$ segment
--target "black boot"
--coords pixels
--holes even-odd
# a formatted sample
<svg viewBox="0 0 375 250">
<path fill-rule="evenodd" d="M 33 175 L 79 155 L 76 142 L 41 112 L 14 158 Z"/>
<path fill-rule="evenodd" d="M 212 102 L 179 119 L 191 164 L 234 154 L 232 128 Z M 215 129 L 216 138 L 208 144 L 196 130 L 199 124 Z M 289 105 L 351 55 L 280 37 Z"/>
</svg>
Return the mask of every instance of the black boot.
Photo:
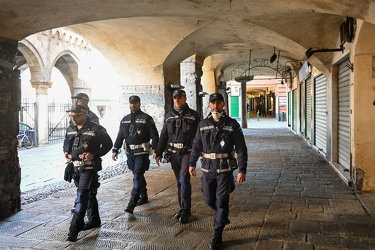
<svg viewBox="0 0 375 250">
<path fill-rule="evenodd" d="M 73 242 L 77 241 L 77 239 L 79 231 L 75 229 L 70 229 L 67 237 L 67 241 L 69 241 Z"/>
<path fill-rule="evenodd" d="M 94 228 L 100 227 L 101 225 L 101 221 L 99 220 L 97 221 L 89 221 L 86 223 L 85 224 L 82 230 L 85 231 L 83 230 L 88 230 Z"/>
<path fill-rule="evenodd" d="M 187 223 L 191 215 L 191 211 L 187 209 L 186 210 L 182 210 L 179 218 L 179 222 L 182 223 Z"/>
<path fill-rule="evenodd" d="M 139 199 L 137 204 L 138 206 L 141 205 L 148 203 L 148 195 L 143 195 L 145 196 L 141 196 L 140 199 Z"/>
<path fill-rule="evenodd" d="M 126 209 L 125 208 L 125 212 L 132 214 L 133 214 L 133 213 L 135 206 L 133 203 L 129 203 Z"/>
<path fill-rule="evenodd" d="M 210 249 L 219 249 L 220 246 L 222 242 L 222 234 L 224 227 L 224 226 L 220 227 L 219 229 L 215 229 L 214 233 L 212 237 L 211 243 L 209 245 Z"/>
<path fill-rule="evenodd" d="M 178 212 L 179 213 L 176 213 L 174 217 L 175 217 L 178 222 L 180 218 L 182 213 L 182 212 L 181 208 Z"/>
</svg>

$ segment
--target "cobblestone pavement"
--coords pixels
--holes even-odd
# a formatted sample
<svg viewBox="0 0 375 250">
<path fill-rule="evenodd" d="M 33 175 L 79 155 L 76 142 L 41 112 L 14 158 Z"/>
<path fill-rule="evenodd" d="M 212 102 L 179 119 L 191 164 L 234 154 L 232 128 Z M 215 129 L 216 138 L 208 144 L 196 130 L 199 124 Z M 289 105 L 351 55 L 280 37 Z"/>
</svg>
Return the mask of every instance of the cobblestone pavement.
<svg viewBox="0 0 375 250">
<path fill-rule="evenodd" d="M 347 187 L 327 162 L 301 138 L 290 131 L 286 127 L 260 128 L 251 127 L 244 130 L 249 152 L 249 163 L 246 183 L 236 184 L 236 190 L 231 194 L 230 209 L 231 224 L 226 227 L 223 234 L 223 244 L 221 249 L 312 249 L 375 249 L 374 195 L 358 193 Z M 150 202 L 135 209 L 133 217 L 124 213 L 131 192 L 132 176 L 128 171 L 122 174 L 102 181 L 98 196 L 102 224 L 101 228 L 80 232 L 78 241 L 74 243 L 65 241 L 71 217 L 70 209 L 75 197 L 76 188 L 71 187 L 52 194 L 50 197 L 23 205 L 21 211 L 10 217 L 0 221 L 0 249 L 148 249 L 152 250 L 167 249 L 207 249 L 212 233 L 213 213 L 204 202 L 200 188 L 200 177 L 192 178 L 193 191 L 192 216 L 189 224 L 179 224 L 173 217 L 178 209 L 175 179 L 169 165 L 165 164 L 159 168 L 154 163 L 146 174 Z"/>
</svg>

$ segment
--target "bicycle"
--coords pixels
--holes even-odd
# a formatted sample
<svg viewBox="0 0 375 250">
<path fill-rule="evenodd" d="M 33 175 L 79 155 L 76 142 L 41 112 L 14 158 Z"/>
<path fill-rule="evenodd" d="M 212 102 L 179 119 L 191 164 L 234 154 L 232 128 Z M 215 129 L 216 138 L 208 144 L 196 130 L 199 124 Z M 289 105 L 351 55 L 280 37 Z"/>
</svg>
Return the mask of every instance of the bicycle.
<svg viewBox="0 0 375 250">
<path fill-rule="evenodd" d="M 24 132 L 20 134 L 17 136 L 18 144 L 18 148 L 25 147 L 26 149 L 30 149 L 34 146 L 34 142 L 32 138 L 33 137 L 28 136 L 26 132 L 28 131 L 24 131 Z"/>
</svg>

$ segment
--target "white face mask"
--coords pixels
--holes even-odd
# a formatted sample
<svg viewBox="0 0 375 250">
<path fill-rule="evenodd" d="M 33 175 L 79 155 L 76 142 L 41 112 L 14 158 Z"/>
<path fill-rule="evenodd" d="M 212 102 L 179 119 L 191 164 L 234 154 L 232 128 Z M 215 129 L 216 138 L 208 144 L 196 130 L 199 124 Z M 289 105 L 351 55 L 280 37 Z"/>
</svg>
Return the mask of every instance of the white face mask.
<svg viewBox="0 0 375 250">
<path fill-rule="evenodd" d="M 217 121 L 222 117 L 223 113 L 223 111 L 219 112 L 214 112 L 216 113 L 212 112 L 212 116 L 215 121 Z"/>
</svg>

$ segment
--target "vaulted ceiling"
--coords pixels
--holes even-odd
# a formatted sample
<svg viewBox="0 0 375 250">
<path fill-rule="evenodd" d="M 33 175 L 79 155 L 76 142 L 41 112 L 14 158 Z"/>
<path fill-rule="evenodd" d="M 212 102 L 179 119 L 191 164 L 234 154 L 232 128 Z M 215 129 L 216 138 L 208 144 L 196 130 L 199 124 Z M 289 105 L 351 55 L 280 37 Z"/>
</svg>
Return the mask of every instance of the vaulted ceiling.
<svg viewBox="0 0 375 250">
<path fill-rule="evenodd" d="M 125 57 L 129 57 L 129 49 L 133 50 L 133 55 L 141 55 L 145 64 L 154 57 L 160 57 L 164 66 L 176 64 L 193 55 L 203 59 L 211 55 L 211 61 L 217 72 L 223 72 L 225 80 L 229 80 L 231 73 L 241 64 L 248 62 L 250 51 L 252 59 L 270 58 L 274 51 L 281 56 L 271 65 L 275 66 L 278 59 L 280 65 L 306 60 L 305 51 L 310 48 L 337 48 L 340 26 L 347 16 L 375 23 L 375 0 L 354 1 L 350 0 L 210 0 L 203 1 L 191 0 L 113 0 L 109 1 L 89 0 L 50 0 L 46 1 L 40 0 L 27 1 L 19 0 L 0 0 L 0 36 L 20 40 L 32 34 L 49 29 L 66 26 L 83 35 L 116 66 L 121 67 Z M 332 53 L 321 53 L 312 55 L 309 61 L 324 71 L 332 60 Z M 275 71 L 268 67 L 257 67 L 252 70 L 252 75 L 275 76 Z"/>
</svg>

